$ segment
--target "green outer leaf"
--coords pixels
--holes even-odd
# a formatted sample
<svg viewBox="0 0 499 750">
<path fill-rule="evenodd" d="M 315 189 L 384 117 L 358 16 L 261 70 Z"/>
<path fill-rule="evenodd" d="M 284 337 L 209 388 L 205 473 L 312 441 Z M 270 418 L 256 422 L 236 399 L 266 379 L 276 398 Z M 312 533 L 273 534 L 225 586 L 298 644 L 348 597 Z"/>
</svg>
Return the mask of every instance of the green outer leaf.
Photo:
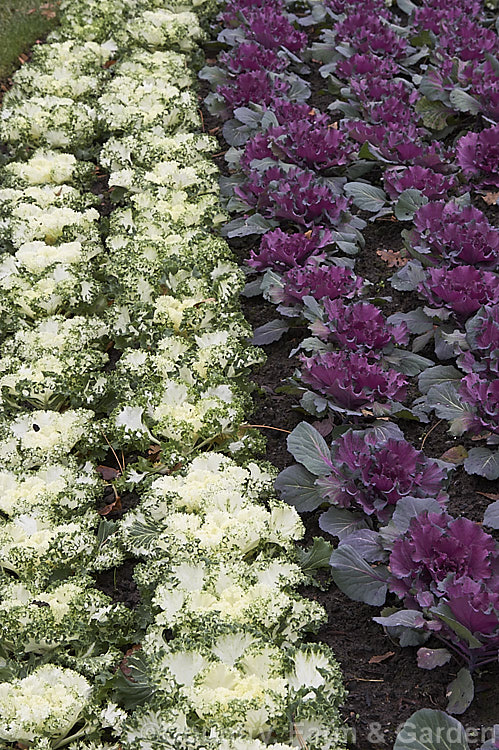
<svg viewBox="0 0 499 750">
<path fill-rule="evenodd" d="M 422 206 L 428 203 L 428 199 L 418 189 L 407 189 L 402 192 L 399 197 L 395 209 L 395 215 L 398 220 L 411 220 L 418 209 Z"/>
<path fill-rule="evenodd" d="M 324 501 L 319 492 L 315 484 L 316 476 L 300 465 L 294 465 L 284 469 L 278 476 L 275 482 L 275 487 L 285 501 L 295 507 L 298 512 L 307 512 L 312 511 L 319 507 Z"/>
<path fill-rule="evenodd" d="M 470 671 L 463 667 L 458 673 L 456 679 L 449 684 L 446 694 L 448 698 L 447 712 L 454 714 L 460 714 L 464 713 L 471 703 L 474 697 L 474 683 Z"/>
<path fill-rule="evenodd" d="M 444 712 L 430 709 L 421 709 L 413 714 L 406 722 L 397 736 L 393 750 L 469 750 L 464 728 L 460 722 Z"/>
<path fill-rule="evenodd" d="M 331 507 L 319 517 L 319 526 L 322 531 L 342 539 L 348 536 L 358 530 L 368 528 L 365 520 L 360 515 L 356 515 L 344 508 Z"/>
<path fill-rule="evenodd" d="M 462 378 L 462 373 L 453 366 L 439 366 L 441 365 L 426 369 L 418 379 L 418 387 L 422 394 L 426 394 L 431 387 L 451 382 L 460 381 Z"/>
<path fill-rule="evenodd" d="M 375 213 L 379 211 L 385 204 L 387 200 L 386 193 L 381 189 L 365 183 L 359 182 L 350 182 L 343 187 L 348 197 L 352 197 L 354 203 L 358 208 Z"/>
<path fill-rule="evenodd" d="M 330 473 L 331 463 L 330 451 L 324 439 L 316 429 L 306 422 L 301 422 L 292 432 L 287 439 L 288 450 L 298 462 L 304 465 L 306 469 L 317 476 L 325 475 Z"/>
<path fill-rule="evenodd" d="M 329 567 L 329 562 L 333 548 L 331 544 L 321 537 L 314 537 L 313 544 L 307 550 L 297 549 L 298 558 L 298 562 L 303 571 L 308 575 L 317 569 Z"/>
<path fill-rule="evenodd" d="M 452 104 L 457 110 L 464 112 L 468 112 L 472 114 L 477 114 L 481 111 L 481 107 L 480 103 L 466 92 L 459 88 L 455 88 L 450 93 L 449 97 Z"/>
<path fill-rule="evenodd" d="M 484 515 L 483 522 L 484 525 L 495 529 L 499 529 L 499 500 L 498 500 L 487 507 Z"/>
<path fill-rule="evenodd" d="M 270 321 L 254 330 L 252 342 L 253 345 L 261 346 L 269 344 L 280 339 L 289 329 L 289 324 L 281 318 L 278 318 Z"/>
<path fill-rule="evenodd" d="M 447 123 L 447 118 L 453 113 L 440 101 L 432 101 L 426 97 L 422 97 L 416 104 L 415 109 L 422 118 L 424 126 L 433 130 L 439 131 L 446 127 Z"/>
<path fill-rule="evenodd" d="M 345 544 L 334 551 L 331 556 L 332 575 L 337 587 L 353 600 L 380 607 L 385 602 L 387 591 L 387 584 L 388 570 L 383 566 L 372 567 L 351 547 Z"/>
<path fill-rule="evenodd" d="M 469 474 L 475 474 L 484 477 L 489 480 L 493 480 L 499 478 L 499 449 L 494 450 L 484 447 L 475 447 L 470 450 L 464 464 L 465 471 Z"/>
</svg>

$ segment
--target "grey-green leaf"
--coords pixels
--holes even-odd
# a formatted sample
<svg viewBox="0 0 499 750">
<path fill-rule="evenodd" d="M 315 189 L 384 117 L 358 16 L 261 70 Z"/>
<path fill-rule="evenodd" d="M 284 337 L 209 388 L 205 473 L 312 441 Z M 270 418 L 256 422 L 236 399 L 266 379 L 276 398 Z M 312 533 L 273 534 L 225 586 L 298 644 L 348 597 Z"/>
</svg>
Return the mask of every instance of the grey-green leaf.
<svg viewBox="0 0 499 750">
<path fill-rule="evenodd" d="M 283 470 L 278 476 L 275 482 L 276 489 L 284 500 L 295 507 L 298 512 L 309 512 L 314 510 L 320 506 L 324 501 L 319 492 L 315 484 L 316 476 L 300 465 L 294 465 Z"/>
<path fill-rule="evenodd" d="M 332 467 L 330 451 L 325 440 L 316 429 L 306 422 L 301 422 L 292 432 L 287 439 L 288 450 L 298 462 L 304 465 L 306 469 L 317 476 L 329 474 Z"/>
<path fill-rule="evenodd" d="M 499 529 L 499 500 L 489 505 L 485 512 L 483 520 L 484 525 L 495 529 Z"/>
<path fill-rule="evenodd" d="M 366 183 L 358 182 L 353 182 L 345 184 L 344 189 L 346 194 L 353 199 L 354 204 L 360 209 L 375 213 L 381 209 L 385 204 L 387 200 L 386 193 L 381 189 Z"/>
<path fill-rule="evenodd" d="M 387 592 L 387 583 L 388 571 L 383 565 L 375 568 L 367 563 L 353 548 L 344 544 L 332 553 L 330 562 L 334 581 L 341 591 L 354 600 L 377 606 L 384 604 Z"/>
<path fill-rule="evenodd" d="M 470 750 L 464 728 L 458 720 L 441 711 L 430 709 L 421 709 L 410 716 L 403 726 L 396 739 L 394 750 Z"/>
<path fill-rule="evenodd" d="M 475 474 L 484 477 L 489 480 L 494 480 L 499 478 L 499 449 L 494 450 L 484 447 L 475 447 L 470 450 L 464 464 L 465 471 L 469 474 Z"/>
<path fill-rule="evenodd" d="M 471 703 L 474 697 L 474 685 L 472 677 L 469 670 L 463 667 L 458 673 L 456 679 L 449 684 L 446 695 L 448 699 L 447 711 L 452 714 L 461 714 L 465 712 Z"/>
</svg>

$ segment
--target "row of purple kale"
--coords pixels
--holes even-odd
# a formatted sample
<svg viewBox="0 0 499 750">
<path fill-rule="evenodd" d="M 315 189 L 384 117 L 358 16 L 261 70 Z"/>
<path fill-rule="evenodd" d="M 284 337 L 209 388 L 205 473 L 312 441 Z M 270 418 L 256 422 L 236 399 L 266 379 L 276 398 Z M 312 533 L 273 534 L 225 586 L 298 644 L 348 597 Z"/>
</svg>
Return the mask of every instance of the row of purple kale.
<svg viewBox="0 0 499 750">
<path fill-rule="evenodd" d="M 470 201 L 497 186 L 499 158 L 499 85 L 498 40 L 479 2 L 457 0 L 450 9 L 442 0 L 425 0 L 418 8 L 409 0 L 398 0 L 407 17 L 405 24 L 379 0 L 366 0 L 359 15 L 352 0 L 326 0 L 298 18 L 280 0 L 230 0 L 221 18 L 225 27 L 218 39 L 226 45 L 217 65 L 201 71 L 216 90 L 207 98 L 211 111 L 225 119 L 224 135 L 231 147 L 225 156 L 232 174 L 221 182 L 229 210 L 237 216 L 226 228 L 228 237 L 263 235 L 247 264 L 260 276 L 248 286 L 248 293 L 263 292 L 283 316 L 258 331 L 257 343 L 273 342 L 290 326 L 284 318 L 306 320 L 311 334 L 299 346 L 302 367 L 293 381 L 303 409 L 336 422 L 331 446 L 312 426 L 302 422 L 287 441 L 298 464 L 282 472 L 277 484 L 284 497 L 304 512 L 330 505 L 320 518 L 321 527 L 341 539 L 330 560 L 337 585 L 353 598 L 380 606 L 390 591 L 401 603 L 377 619 L 406 645 L 421 645 L 417 660 L 426 669 L 448 662 L 453 652 L 463 665 L 451 692 L 449 710 L 463 713 L 473 696 L 472 672 L 497 659 L 499 640 L 499 551 L 492 537 L 467 518 L 453 519 L 445 510 L 449 465 L 429 458 L 406 442 L 398 427 L 385 417 L 427 419 L 432 410 L 451 423 L 451 433 L 479 436 L 490 445 L 470 449 L 465 468 L 490 479 L 499 477 L 499 380 L 499 284 L 497 274 L 499 232 Z M 369 283 L 352 271 L 366 222 L 350 212 L 352 205 L 372 214 L 371 220 L 391 214 L 411 228 L 404 235 L 411 260 L 391 281 L 398 290 L 417 290 L 425 306 L 387 319 L 369 296 Z M 340 121 L 309 107 L 308 60 L 322 61 L 321 71 L 336 99 L 329 108 L 342 114 Z M 405 405 L 408 378 L 419 374 L 420 399 Z M 432 344 L 438 361 L 456 358 L 457 367 L 437 364 L 417 353 Z M 322 29 L 322 39 L 308 50 L 305 26 Z M 488 508 L 484 524 L 498 528 L 498 502 Z M 447 648 L 430 649 L 423 645 L 434 634 Z M 349 429 L 351 422 L 368 424 L 367 430 Z"/>
</svg>

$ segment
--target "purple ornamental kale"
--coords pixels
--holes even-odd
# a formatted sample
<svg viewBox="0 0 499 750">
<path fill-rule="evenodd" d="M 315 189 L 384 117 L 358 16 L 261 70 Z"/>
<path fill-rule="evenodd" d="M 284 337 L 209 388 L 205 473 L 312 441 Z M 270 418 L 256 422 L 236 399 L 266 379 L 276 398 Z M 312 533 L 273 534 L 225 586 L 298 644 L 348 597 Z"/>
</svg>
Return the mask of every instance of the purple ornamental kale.
<svg viewBox="0 0 499 750">
<path fill-rule="evenodd" d="M 407 44 L 406 40 L 399 36 L 379 19 L 379 15 L 370 15 L 363 12 L 351 14 L 344 20 L 335 26 L 336 43 L 347 42 L 357 53 L 370 53 L 379 54 L 383 57 L 401 58 L 406 54 Z"/>
<path fill-rule="evenodd" d="M 232 73 L 237 74 L 253 71 L 265 71 L 280 72 L 286 68 L 289 64 L 289 60 L 284 56 L 280 56 L 273 50 L 266 49 L 254 42 L 246 42 L 240 44 L 229 52 L 224 52 L 220 53 L 218 60 L 223 65 Z"/>
<path fill-rule="evenodd" d="M 465 176 L 469 178 L 477 178 L 480 185 L 491 185 L 499 187 L 499 124 L 478 133 L 469 133 L 458 140 L 457 145 L 457 160 Z"/>
<path fill-rule="evenodd" d="M 361 120 L 347 120 L 342 124 L 352 138 L 361 143 L 367 142 L 376 148 L 384 159 L 392 163 L 408 165 L 412 163 L 431 168 L 436 171 L 447 170 L 447 163 L 452 155 L 444 150 L 443 144 L 435 141 L 429 144 L 424 141 L 425 131 L 414 124 L 408 123 L 401 127 L 394 123 L 380 125 L 368 124 Z"/>
<path fill-rule="evenodd" d="M 491 62 L 487 60 L 483 63 L 478 63 L 474 61 L 469 62 L 458 70 L 458 79 L 461 86 L 472 96 L 480 102 L 482 112 L 488 117 L 495 122 L 499 121 L 499 77 Z"/>
<path fill-rule="evenodd" d="M 451 57 L 458 57 L 463 61 L 478 60 L 483 61 L 486 53 L 497 54 L 499 48 L 497 34 L 492 29 L 488 29 L 463 16 L 457 22 L 447 18 L 442 26 L 438 39 L 439 49 Z"/>
<path fill-rule="evenodd" d="M 444 307 L 452 311 L 459 319 L 464 320 L 478 310 L 482 305 L 499 302 L 499 278 L 496 274 L 478 269 L 469 265 L 462 265 L 451 269 L 445 268 L 430 268 L 426 273 L 426 278 L 418 287 L 418 291 L 425 296 L 429 303 L 438 308 Z"/>
<path fill-rule="evenodd" d="M 451 8 L 448 3 L 441 0 L 437 0 L 434 2 L 425 2 L 423 7 L 415 9 L 413 19 L 414 25 L 433 32 L 437 35 L 439 35 L 444 24 L 455 23 L 465 16 L 472 17 L 477 16 L 481 10 L 481 3 L 477 0 L 470 0 L 454 3 Z"/>
<path fill-rule="evenodd" d="M 384 174 L 384 188 L 392 200 L 397 200 L 400 194 L 407 189 L 415 189 L 419 190 L 430 200 L 437 200 L 446 196 L 456 185 L 456 178 L 452 175 L 446 176 L 437 173 L 430 169 L 419 166 L 413 166 L 411 167 L 399 167 L 387 169 Z"/>
<path fill-rule="evenodd" d="M 271 8 L 276 12 L 282 10 L 284 4 L 283 0 L 229 0 L 222 14 L 220 14 L 220 19 L 226 27 L 233 28 L 241 25 L 243 18 L 249 11 L 253 11 L 259 9 Z"/>
<path fill-rule="evenodd" d="M 374 516 L 381 522 L 388 521 L 398 501 L 404 497 L 426 498 L 431 497 L 444 504 L 448 497 L 443 489 L 446 478 L 446 473 L 435 460 L 426 457 L 422 451 L 418 451 L 408 442 L 391 438 L 378 440 L 372 430 L 365 433 L 350 430 L 333 442 L 331 447 L 333 468 L 330 474 L 320 478 L 315 482 L 320 488 L 321 495 L 332 504 L 353 510 L 360 510 L 370 516 Z"/>
<path fill-rule="evenodd" d="M 465 576 L 477 581 L 489 581 L 497 576 L 497 565 L 499 561 L 499 554 L 494 539 L 483 531 L 480 525 L 466 518 L 455 519 L 447 513 L 432 513 L 425 510 L 412 520 L 406 533 L 394 543 L 389 562 L 390 573 L 389 586 L 390 590 L 401 598 L 407 608 L 429 607 L 437 604 L 440 598 L 445 595 L 445 585 L 450 575 L 455 581 Z"/>
<path fill-rule="evenodd" d="M 325 5 L 336 15 L 347 12 L 348 13 L 353 12 L 357 6 L 356 0 L 325 0 Z M 384 0 L 364 0 L 362 7 L 365 14 L 367 15 L 371 13 L 387 18 L 389 18 L 391 14 L 386 7 Z"/>
<path fill-rule="evenodd" d="M 258 252 L 251 250 L 250 257 L 247 262 L 250 267 L 258 271 L 264 271 L 270 268 L 281 272 L 304 265 L 308 259 L 313 257 L 315 262 L 324 260 L 324 247 L 331 243 L 331 232 L 315 226 L 310 232 L 288 234 L 279 229 L 267 232 L 262 238 Z"/>
<path fill-rule="evenodd" d="M 406 609 L 421 609 L 431 618 L 426 627 L 443 639 L 452 642 L 460 650 L 473 668 L 496 658 L 499 645 L 499 552 L 495 540 L 483 531 L 480 525 L 466 518 L 455 519 L 447 513 L 429 513 L 425 511 L 412 519 L 406 533 L 394 543 L 389 562 L 390 577 L 388 581 L 389 589 L 401 599 Z M 469 629 L 483 644 L 482 648 L 471 650 L 467 642 L 428 609 L 444 605 L 449 607 L 458 623 Z"/>
<path fill-rule="evenodd" d="M 385 370 L 377 363 L 372 363 L 366 355 L 350 352 L 329 352 L 308 357 L 302 355 L 300 358 L 303 364 L 301 380 L 342 408 L 349 410 L 358 410 L 376 403 L 394 399 L 401 402 L 405 399 L 407 382 L 404 376 L 392 369 Z"/>
<path fill-rule="evenodd" d="M 305 32 L 297 31 L 284 14 L 275 10 L 271 7 L 264 7 L 248 14 L 247 15 L 249 30 L 248 36 L 252 39 L 268 49 L 277 49 L 284 47 L 296 55 L 300 54 L 307 42 L 307 36 Z"/>
<path fill-rule="evenodd" d="M 300 120 L 310 119 L 317 127 L 329 124 L 330 120 L 329 116 L 324 113 L 317 113 L 311 109 L 309 104 L 297 102 L 293 102 L 288 99 L 276 99 L 272 106 L 272 111 L 281 126 L 287 124 Z"/>
<path fill-rule="evenodd" d="M 349 268 L 333 266 L 318 266 L 314 264 L 309 264 L 302 268 L 295 268 L 285 273 L 283 279 L 285 283 L 281 300 L 288 305 L 295 305 L 306 296 L 312 296 L 319 301 L 325 297 L 330 299 L 345 298 L 352 298 L 358 294 L 362 288 L 365 280 L 355 275 Z"/>
<path fill-rule="evenodd" d="M 482 307 L 475 316 L 466 322 L 466 343 L 469 349 L 459 356 L 457 361 L 460 368 L 467 373 L 484 373 L 491 378 L 499 378 L 499 304 Z"/>
<path fill-rule="evenodd" d="M 470 373 L 461 380 L 459 388 L 459 394 L 462 400 L 471 410 L 463 419 L 464 430 L 473 434 L 478 434 L 486 430 L 499 436 L 499 379 L 490 380 L 483 378 L 477 373 Z"/>
<path fill-rule="evenodd" d="M 298 120 L 279 126 L 270 128 L 264 133 L 259 133 L 247 142 L 241 161 L 242 167 L 248 170 L 253 159 L 278 158 L 285 162 L 292 163 L 302 167 L 308 167 L 318 171 L 348 164 L 354 147 L 345 134 L 326 123 L 317 125 L 309 120 Z"/>
<path fill-rule="evenodd" d="M 411 234 L 411 244 L 419 253 L 430 254 L 433 260 L 450 264 L 480 265 L 493 268 L 497 266 L 499 255 L 499 230 L 491 226 L 483 212 L 472 206 L 460 207 L 453 202 L 440 201 L 427 203 L 419 209 L 414 216 L 415 229 Z"/>
<path fill-rule="evenodd" d="M 371 53 L 365 54 L 355 54 L 351 57 L 338 62 L 335 71 L 336 76 L 347 81 L 352 82 L 358 78 L 361 81 L 368 81 L 375 78 L 382 80 L 389 81 L 399 73 L 399 66 L 392 58 L 381 58 Z"/>
<path fill-rule="evenodd" d="M 246 106 L 251 103 L 263 104 L 269 106 L 274 98 L 281 96 L 289 90 L 289 83 L 275 76 L 271 76 L 262 70 L 256 70 L 240 74 L 235 79 L 224 85 L 217 86 L 217 93 L 222 96 L 225 100 L 229 109 L 233 110 L 239 107 Z"/>
<path fill-rule="evenodd" d="M 310 325 L 311 332 L 320 338 L 326 340 L 332 340 L 343 348 L 355 351 L 362 349 L 366 350 L 371 356 L 391 344 L 406 344 L 409 338 L 409 334 L 406 324 L 392 325 L 388 324 L 380 309 L 368 302 L 358 302 L 351 304 L 345 304 L 342 299 L 332 299 L 327 297 L 323 299 L 324 317 L 324 322 L 318 320 Z"/>
<path fill-rule="evenodd" d="M 319 181 L 314 172 L 295 168 L 290 169 L 287 173 L 277 167 L 272 167 L 263 172 L 252 172 L 247 181 L 234 189 L 235 194 L 250 207 L 254 208 L 267 218 L 288 220 L 307 227 L 318 221 L 327 221 L 334 225 L 339 225 L 343 220 L 350 201 L 344 197 L 336 195 L 330 186 Z"/>
</svg>

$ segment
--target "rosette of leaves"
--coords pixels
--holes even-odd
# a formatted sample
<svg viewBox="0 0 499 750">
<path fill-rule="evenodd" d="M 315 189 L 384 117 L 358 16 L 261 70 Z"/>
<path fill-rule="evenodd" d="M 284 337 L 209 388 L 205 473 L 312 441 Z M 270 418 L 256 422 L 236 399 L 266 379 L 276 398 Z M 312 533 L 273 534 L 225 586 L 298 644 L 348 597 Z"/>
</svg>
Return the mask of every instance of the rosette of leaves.
<svg viewBox="0 0 499 750">
<path fill-rule="evenodd" d="M 446 464 L 427 457 L 405 440 L 402 432 L 392 423 L 381 423 L 367 430 L 349 430 L 334 438 L 329 447 L 319 431 L 307 423 L 301 422 L 288 437 L 288 449 L 299 463 L 284 470 L 275 482 L 282 497 L 302 512 L 330 506 L 319 518 L 319 527 L 341 539 L 356 529 L 377 529 L 379 523 L 387 523 L 402 498 L 411 498 L 417 506 L 418 499 L 432 498 L 443 507 L 448 497 L 445 491 L 448 469 Z"/>
<path fill-rule="evenodd" d="M 430 368 L 419 377 L 419 389 L 425 395 L 418 401 L 423 410 L 434 411 L 439 418 L 448 420 L 450 424 L 449 431 L 454 437 L 465 434 L 485 440 L 487 445 L 494 446 L 498 444 L 499 404 L 499 382 L 493 372 L 491 377 L 479 367 L 473 370 L 473 356 L 459 361 L 465 372 L 470 365 L 472 369 L 465 376 L 453 366 L 438 366 Z M 491 480 L 499 478 L 499 450 L 483 446 L 471 448 L 467 453 L 464 463 L 465 470 L 471 474 L 477 474 Z"/>
<path fill-rule="evenodd" d="M 407 531 L 394 542 L 389 558 L 388 588 L 402 600 L 404 610 L 389 611 L 374 620 L 390 628 L 411 627 L 414 631 L 434 635 L 451 649 L 435 649 L 421 648 L 418 653 L 418 663 L 422 668 L 431 669 L 450 660 L 452 651 L 467 668 L 461 670 L 456 681 L 450 685 L 448 710 L 455 714 L 464 712 L 473 698 L 474 692 L 471 674 L 496 660 L 499 646 L 499 576 L 498 571 L 499 547 L 493 538 L 482 530 L 480 525 L 465 518 L 454 519 L 449 514 L 424 511 L 410 521 Z"/>
<path fill-rule="evenodd" d="M 401 411 L 403 408 L 402 403 L 406 397 L 407 380 L 403 374 L 392 368 L 383 366 L 373 358 L 363 353 L 344 351 L 325 351 L 310 356 L 300 355 L 302 368 L 298 371 L 292 383 L 298 381 L 297 392 L 302 392 L 301 405 L 311 413 L 317 415 L 324 414 L 327 409 L 346 415 L 380 416 Z M 312 390 L 307 390 L 305 386 L 310 386 Z"/>
</svg>

